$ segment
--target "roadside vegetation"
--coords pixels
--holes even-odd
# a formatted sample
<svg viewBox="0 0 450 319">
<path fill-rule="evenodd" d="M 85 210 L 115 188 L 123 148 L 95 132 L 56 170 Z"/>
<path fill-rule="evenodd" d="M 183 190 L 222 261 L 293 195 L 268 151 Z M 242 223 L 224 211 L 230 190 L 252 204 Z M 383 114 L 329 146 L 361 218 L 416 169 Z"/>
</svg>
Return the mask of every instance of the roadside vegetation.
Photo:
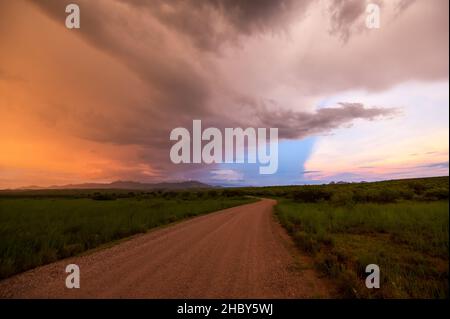
<svg viewBox="0 0 450 319">
<path fill-rule="evenodd" d="M 306 187 L 287 193 L 284 198 L 280 198 L 276 210 L 276 214 L 299 248 L 313 256 L 318 269 L 336 282 L 343 297 L 352 298 L 449 298 L 448 282 L 449 264 L 449 222 L 448 177 L 371 183 L 332 185 Z M 380 268 L 380 289 L 366 289 L 365 284 L 365 267 L 370 264 L 377 264 Z"/>
<path fill-rule="evenodd" d="M 212 190 L 197 191 L 167 191 L 141 192 L 110 190 L 97 191 L 75 190 L 9 191 L 0 193 L 0 279 L 35 267 L 78 254 L 106 243 L 139 233 L 143 233 L 152 228 L 187 218 L 254 201 L 242 196 L 236 196 L 233 191 Z"/>
<path fill-rule="evenodd" d="M 398 180 L 369 183 L 336 183 L 324 185 L 200 189 L 170 191 L 164 190 L 146 191 L 113 190 L 54 190 L 0 191 L 0 279 L 31 268 L 75 255 L 112 241 L 145 232 L 149 229 L 187 218 L 254 201 L 254 197 L 274 198 L 278 200 L 275 212 L 279 220 L 293 238 L 298 248 L 313 256 L 317 269 L 336 282 L 343 298 L 448 298 L 449 250 L 449 177 L 444 177 Z M 365 266 L 376 263 L 380 268 L 381 289 L 369 289 L 365 287 Z"/>
</svg>

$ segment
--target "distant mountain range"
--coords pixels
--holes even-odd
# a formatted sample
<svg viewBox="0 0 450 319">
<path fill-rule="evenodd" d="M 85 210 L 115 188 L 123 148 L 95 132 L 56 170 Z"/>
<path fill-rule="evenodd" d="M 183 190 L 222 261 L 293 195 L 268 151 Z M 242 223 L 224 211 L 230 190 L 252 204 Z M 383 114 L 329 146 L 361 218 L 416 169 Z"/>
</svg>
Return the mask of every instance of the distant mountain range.
<svg viewBox="0 0 450 319">
<path fill-rule="evenodd" d="M 196 181 L 169 182 L 153 183 L 144 183 L 132 181 L 116 181 L 109 183 L 83 183 L 81 184 L 55 185 L 47 187 L 33 186 L 20 187 L 19 190 L 28 190 L 51 189 L 115 189 L 138 190 L 170 189 L 172 190 L 179 189 L 202 188 L 211 188 L 215 186 L 213 186 Z"/>
</svg>

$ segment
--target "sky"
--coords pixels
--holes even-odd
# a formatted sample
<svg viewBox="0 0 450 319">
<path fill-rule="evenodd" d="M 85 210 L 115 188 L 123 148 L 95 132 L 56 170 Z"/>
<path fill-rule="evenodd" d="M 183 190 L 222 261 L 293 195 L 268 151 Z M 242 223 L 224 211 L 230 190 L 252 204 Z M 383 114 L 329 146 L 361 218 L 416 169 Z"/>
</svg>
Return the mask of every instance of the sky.
<svg viewBox="0 0 450 319">
<path fill-rule="evenodd" d="M 445 0 L 373 0 L 380 8 L 380 28 L 370 29 L 365 25 L 367 0 L 269 0 L 253 1 L 223 0 L 198 1 L 194 0 L 153 1 L 131 0 L 66 1 L 62 0 L 0 0 L 0 188 L 12 188 L 31 185 L 47 186 L 74 183 L 128 180 L 148 182 L 192 180 L 223 186 L 314 184 L 342 181 L 350 182 L 449 175 L 449 2 Z M 193 119 L 200 119 L 204 127 L 230 128 L 273 127 L 280 129 L 278 172 L 269 176 L 258 174 L 259 164 L 173 164 L 168 156 L 173 142 L 169 140 L 171 130 L 177 127 L 191 128 Z M 80 29 L 65 28 L 66 5 L 73 2 L 80 6 Z"/>
</svg>

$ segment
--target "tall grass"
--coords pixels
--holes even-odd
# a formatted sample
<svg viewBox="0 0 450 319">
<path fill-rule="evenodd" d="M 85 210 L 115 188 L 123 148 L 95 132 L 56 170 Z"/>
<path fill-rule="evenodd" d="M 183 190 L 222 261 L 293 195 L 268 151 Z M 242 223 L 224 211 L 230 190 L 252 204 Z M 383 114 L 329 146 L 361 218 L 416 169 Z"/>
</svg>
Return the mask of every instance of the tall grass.
<svg viewBox="0 0 450 319">
<path fill-rule="evenodd" d="M 243 198 L 191 198 L 187 199 L 177 198 L 168 200 L 163 198 L 135 198 L 131 197 L 112 200 L 94 200 L 86 198 L 21 198 L 17 199 L 11 198 L 0 199 L 0 278 L 4 278 L 37 266 L 77 254 L 105 243 L 145 231 L 149 229 L 185 218 L 198 215 L 249 202 L 250 200 Z"/>
<path fill-rule="evenodd" d="M 371 203 L 337 206 L 329 202 L 315 203 L 302 203 L 286 200 L 280 202 L 275 209 L 281 222 L 292 235 L 299 247 L 316 257 L 317 267 L 336 280 L 345 296 L 352 297 L 419 298 L 444 298 L 448 296 L 449 208 L 448 201 L 422 202 L 404 202 L 388 204 Z M 380 289 L 369 290 L 364 286 L 365 266 L 372 263 L 379 264 L 381 271 L 382 284 Z"/>
</svg>

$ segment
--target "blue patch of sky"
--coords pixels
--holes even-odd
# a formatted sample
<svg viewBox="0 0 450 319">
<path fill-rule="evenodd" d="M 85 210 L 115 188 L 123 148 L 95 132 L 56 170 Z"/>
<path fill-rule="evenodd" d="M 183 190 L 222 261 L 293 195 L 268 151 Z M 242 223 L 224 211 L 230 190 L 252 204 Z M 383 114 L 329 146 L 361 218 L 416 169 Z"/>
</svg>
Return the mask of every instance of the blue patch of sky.
<svg viewBox="0 0 450 319">
<path fill-rule="evenodd" d="M 276 185 L 282 185 L 301 184 L 307 182 L 304 177 L 304 166 L 312 151 L 316 138 L 310 136 L 309 138 L 298 140 L 283 140 L 279 141 L 278 163 L 278 169 L 276 173 L 272 174 L 263 175 L 259 173 L 259 167 L 264 164 L 256 163 L 257 164 L 243 163 L 220 164 L 214 169 L 219 170 L 232 170 L 238 173 L 241 178 L 238 180 L 225 181 L 227 180 L 214 180 L 212 175 L 210 183 L 226 186 L 253 186 Z"/>
</svg>

